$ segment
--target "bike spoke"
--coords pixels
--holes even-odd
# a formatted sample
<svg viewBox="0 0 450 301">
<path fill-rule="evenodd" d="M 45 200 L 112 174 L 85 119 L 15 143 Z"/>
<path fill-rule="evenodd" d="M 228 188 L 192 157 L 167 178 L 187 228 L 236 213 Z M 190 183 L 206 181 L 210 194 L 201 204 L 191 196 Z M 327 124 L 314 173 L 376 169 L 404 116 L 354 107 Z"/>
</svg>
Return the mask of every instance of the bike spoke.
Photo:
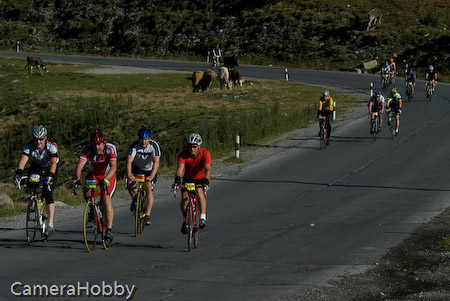
<svg viewBox="0 0 450 301">
<path fill-rule="evenodd" d="M 94 208 L 93 203 L 87 201 L 85 208 L 83 218 L 83 229 L 84 241 L 86 248 L 91 253 L 95 247 L 98 234 L 98 226 L 97 215 Z"/>
<path fill-rule="evenodd" d="M 38 204 L 36 199 L 32 197 L 29 201 L 27 209 L 26 226 L 27 243 L 32 244 L 34 241 L 38 226 L 38 215 L 39 213 L 37 208 Z"/>
</svg>

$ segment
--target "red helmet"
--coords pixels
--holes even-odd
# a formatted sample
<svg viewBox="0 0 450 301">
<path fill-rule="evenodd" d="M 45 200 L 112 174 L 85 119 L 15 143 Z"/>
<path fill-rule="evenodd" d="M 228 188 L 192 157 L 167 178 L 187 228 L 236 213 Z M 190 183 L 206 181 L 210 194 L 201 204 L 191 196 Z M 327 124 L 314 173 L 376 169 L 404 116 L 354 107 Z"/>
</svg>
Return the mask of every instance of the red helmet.
<svg viewBox="0 0 450 301">
<path fill-rule="evenodd" d="M 102 131 L 98 129 L 97 129 L 93 131 L 90 136 L 90 142 L 91 144 L 95 144 L 100 143 L 105 141 L 105 136 L 104 136 Z"/>
</svg>

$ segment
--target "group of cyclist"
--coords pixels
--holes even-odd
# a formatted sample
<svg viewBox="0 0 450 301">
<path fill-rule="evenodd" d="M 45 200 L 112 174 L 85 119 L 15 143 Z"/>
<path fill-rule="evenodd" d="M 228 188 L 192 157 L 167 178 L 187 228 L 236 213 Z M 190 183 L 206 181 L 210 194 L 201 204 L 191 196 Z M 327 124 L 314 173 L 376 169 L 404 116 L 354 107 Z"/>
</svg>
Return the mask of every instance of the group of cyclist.
<svg viewBox="0 0 450 301">
<path fill-rule="evenodd" d="M 111 143 L 106 142 L 105 136 L 101 130 L 97 129 L 91 133 L 89 143 L 82 150 L 75 172 L 74 188 L 82 186 L 81 177 L 83 169 L 88 162 L 90 167 L 83 181 L 95 180 L 101 188 L 101 204 L 104 214 L 106 230 L 104 239 L 110 244 L 113 239 L 113 230 L 114 211 L 111 199 L 116 189 L 117 181 L 117 154 L 116 147 Z M 31 164 L 28 169 L 28 175 L 36 173 L 43 177 L 43 191 L 42 195 L 46 205 L 45 210 L 48 216 L 47 238 L 54 233 L 54 222 L 55 206 L 53 198 L 53 189 L 56 183 L 58 170 L 59 152 L 56 143 L 47 140 L 48 131 L 44 126 L 38 125 L 33 127 L 31 132 L 33 140 L 25 145 L 14 178 L 14 182 L 17 187 L 22 178 L 26 164 L 31 158 Z M 153 191 L 155 186 L 160 159 L 161 151 L 158 143 L 151 139 L 151 131 L 145 127 L 138 130 L 138 140 L 132 143 L 129 149 L 126 161 L 127 187 L 132 199 L 130 207 L 131 211 L 135 211 L 136 201 L 136 175 L 141 174 L 145 175 L 144 189 L 146 193 L 145 205 L 145 225 L 151 225 L 150 216 L 154 201 Z M 205 194 L 209 187 L 209 181 L 211 177 L 211 155 L 209 151 L 201 147 L 202 139 L 199 134 L 193 133 L 185 137 L 186 149 L 181 152 L 178 157 L 178 163 L 173 188 L 178 189 L 182 183 L 192 182 L 196 183 L 196 190 L 201 214 L 200 219 L 200 228 L 204 228 L 206 224 L 206 199 Z M 187 193 L 183 189 L 180 207 L 184 219 L 187 203 Z M 87 201 L 90 196 L 90 189 L 83 185 L 84 197 Z M 30 190 L 35 188 L 35 184 L 28 180 L 27 185 Z M 183 221 L 181 232 L 186 234 L 186 226 Z"/>
</svg>

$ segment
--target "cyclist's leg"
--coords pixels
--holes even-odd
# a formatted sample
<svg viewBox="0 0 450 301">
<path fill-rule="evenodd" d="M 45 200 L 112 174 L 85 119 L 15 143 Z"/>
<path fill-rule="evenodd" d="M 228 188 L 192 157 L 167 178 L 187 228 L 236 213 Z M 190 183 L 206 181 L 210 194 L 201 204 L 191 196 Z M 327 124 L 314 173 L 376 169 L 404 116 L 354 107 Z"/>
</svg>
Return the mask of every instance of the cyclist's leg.
<svg viewBox="0 0 450 301">
<path fill-rule="evenodd" d="M 188 199 L 188 195 L 187 191 L 182 191 L 182 196 L 180 204 L 180 207 L 183 218 L 185 218 L 186 214 L 186 210 Z"/>
<path fill-rule="evenodd" d="M 144 184 L 144 188 L 146 193 L 145 202 L 145 212 L 146 216 L 150 216 L 151 212 L 154 202 L 154 195 L 152 189 L 152 183 L 150 182 L 145 182 Z"/>
<path fill-rule="evenodd" d="M 103 210 L 105 219 L 105 224 L 107 229 L 112 229 L 114 214 L 114 212 L 111 199 L 115 191 L 116 185 L 116 176 L 114 175 L 110 180 L 110 184 L 108 187 L 108 193 L 110 194 L 105 194 L 104 189 L 102 186 L 101 188 L 102 194 L 101 192 L 102 206 Z"/>
</svg>

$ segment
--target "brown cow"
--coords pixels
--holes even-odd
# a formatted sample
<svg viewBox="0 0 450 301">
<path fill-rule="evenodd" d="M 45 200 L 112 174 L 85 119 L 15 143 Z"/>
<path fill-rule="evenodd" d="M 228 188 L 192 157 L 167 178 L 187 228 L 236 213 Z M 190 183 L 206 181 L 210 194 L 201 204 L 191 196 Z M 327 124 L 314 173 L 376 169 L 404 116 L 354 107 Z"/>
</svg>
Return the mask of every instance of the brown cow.
<svg viewBox="0 0 450 301">
<path fill-rule="evenodd" d="M 199 92 L 202 87 L 203 75 L 204 74 L 202 71 L 198 70 L 193 72 L 192 81 L 193 92 Z"/>
<path fill-rule="evenodd" d="M 232 81 L 230 80 L 229 71 L 227 67 L 222 66 L 219 70 L 219 76 L 221 89 L 223 89 L 227 88 L 231 90 L 232 88 Z"/>
<path fill-rule="evenodd" d="M 234 84 L 235 85 L 240 85 L 238 86 L 242 87 L 242 85 L 245 80 L 242 79 L 242 75 L 239 69 L 235 68 L 234 68 L 230 70 L 230 76 L 231 80 Z"/>
<path fill-rule="evenodd" d="M 30 74 L 32 74 L 32 69 L 34 65 L 39 71 L 41 75 L 43 75 L 42 70 L 46 70 L 47 73 L 48 71 L 48 70 L 45 63 L 43 62 L 41 58 L 37 57 L 29 56 L 27 58 L 27 67 L 29 71 Z"/>
<path fill-rule="evenodd" d="M 202 81 L 202 90 L 204 91 L 208 89 L 209 87 L 212 91 L 213 89 L 213 84 L 217 77 L 217 75 L 214 70 L 209 69 L 204 73 Z"/>
<path fill-rule="evenodd" d="M 368 23 L 367 30 L 369 30 L 374 24 L 378 22 L 380 25 L 382 20 L 383 14 L 382 10 L 379 8 L 375 8 L 371 10 L 370 10 L 368 14 Z"/>
</svg>

